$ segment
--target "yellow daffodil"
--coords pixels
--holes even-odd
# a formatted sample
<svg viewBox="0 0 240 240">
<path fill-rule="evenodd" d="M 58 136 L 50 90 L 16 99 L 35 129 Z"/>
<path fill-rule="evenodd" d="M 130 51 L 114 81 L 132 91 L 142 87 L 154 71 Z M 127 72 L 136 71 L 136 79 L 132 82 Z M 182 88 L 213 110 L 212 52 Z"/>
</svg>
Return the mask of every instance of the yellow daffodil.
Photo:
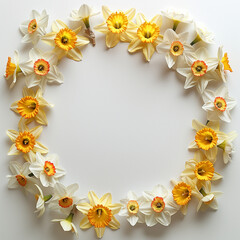
<svg viewBox="0 0 240 240">
<path fill-rule="evenodd" d="M 95 230 L 98 238 L 102 238 L 103 235 L 105 230 L 105 227 L 109 227 L 112 229 L 118 229 L 120 226 L 120 224 L 114 216 L 116 214 L 119 212 L 122 206 L 120 203 L 112 204 L 112 197 L 110 193 L 108 193 L 104 195 L 99 199 L 96 194 L 92 191 L 88 192 L 88 196 L 90 203 L 84 202 L 86 203 L 81 203 L 76 206 L 77 209 L 85 215 L 86 215 L 82 220 L 80 223 L 80 228 L 85 229 L 89 228 L 93 226 L 95 227 Z"/>
<path fill-rule="evenodd" d="M 135 15 L 135 9 L 132 8 L 125 12 L 120 11 L 112 12 L 110 11 L 108 7 L 104 6 L 102 8 L 103 16 L 105 20 L 102 24 L 95 26 L 94 29 L 102 33 L 106 34 L 106 45 L 109 49 L 115 46 L 120 42 L 118 41 L 126 42 L 130 42 L 133 35 L 136 30 L 136 25 L 131 21 Z"/>
<path fill-rule="evenodd" d="M 82 54 L 78 47 L 80 47 L 88 44 L 89 40 L 85 37 L 76 35 L 81 31 L 81 27 L 78 28 L 74 30 L 70 29 L 66 24 L 59 20 L 57 20 L 53 22 L 52 27 L 52 32 L 42 37 L 42 40 L 47 43 L 55 47 L 53 51 L 56 53 L 59 59 L 66 55 L 69 58 L 75 61 L 81 61 L 82 59 Z"/>
<path fill-rule="evenodd" d="M 161 41 L 163 37 L 160 33 L 160 28 L 162 24 L 162 18 L 160 15 L 156 15 L 150 22 L 146 19 L 144 15 L 140 13 L 136 15 L 137 28 L 138 28 L 134 35 L 132 40 L 128 47 L 128 51 L 131 53 L 135 52 L 139 50 L 142 50 L 146 60 L 150 61 L 151 58 L 156 49 L 156 47 Z"/>
</svg>

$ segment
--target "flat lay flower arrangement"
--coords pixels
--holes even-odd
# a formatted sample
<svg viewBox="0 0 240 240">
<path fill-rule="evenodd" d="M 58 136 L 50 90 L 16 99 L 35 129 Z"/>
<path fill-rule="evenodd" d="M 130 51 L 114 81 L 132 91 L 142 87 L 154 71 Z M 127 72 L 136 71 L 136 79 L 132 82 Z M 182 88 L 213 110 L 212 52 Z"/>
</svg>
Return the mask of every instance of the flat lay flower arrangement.
<svg viewBox="0 0 240 240">
<path fill-rule="evenodd" d="M 102 238 L 106 227 L 119 230 L 120 224 L 115 216 L 119 215 L 124 217 L 133 226 L 139 223 L 145 223 L 149 228 L 159 223 L 167 227 L 171 222 L 171 216 L 179 211 L 186 216 L 189 202 L 194 198 L 198 200 L 197 211 L 206 208 L 218 209 L 217 198 L 222 192 L 211 190 L 211 183 L 223 177 L 215 171 L 214 163 L 222 159 L 226 165 L 230 161 L 233 150 L 233 141 L 237 135 L 235 131 L 228 133 L 221 132 L 220 127 L 222 122 L 231 122 L 230 112 L 236 105 L 236 101 L 229 96 L 227 85 L 227 71 L 232 72 L 227 53 L 223 53 L 223 46 L 219 47 L 215 56 L 211 56 L 207 50 L 208 45 L 214 43 L 212 34 L 204 27 L 194 22 L 186 13 L 172 10 L 164 11 L 150 19 L 132 9 L 125 11 L 111 11 L 107 6 L 102 7 L 103 22 L 92 29 L 89 18 L 101 13 L 94 12 L 92 8 L 84 4 L 77 10 L 73 10 L 70 15 L 70 21 L 78 24 L 79 28 L 73 29 L 60 20 L 52 22 L 52 32 L 47 33 L 48 15 L 44 9 L 41 13 L 33 10 L 29 18 L 20 25 L 20 30 L 23 36 L 22 43 L 33 45 L 27 60 L 23 59 L 17 50 L 12 58 L 8 57 L 5 76 L 11 89 L 19 78 L 24 78 L 26 85 L 22 90 L 22 98 L 12 103 L 11 108 L 20 118 L 17 130 L 8 130 L 7 134 L 12 143 L 8 155 L 19 155 L 19 161 L 10 161 L 9 166 L 11 173 L 8 177 L 8 189 L 19 188 L 27 192 L 36 202 L 36 213 L 39 218 L 44 214 L 46 205 L 50 210 L 60 212 L 62 219 L 53 219 L 52 222 L 59 222 L 64 231 L 71 231 L 77 234 L 79 230 L 75 219 L 77 215 L 81 216 L 80 229 L 86 229 L 94 227 L 98 238 Z M 94 46 L 96 42 L 94 30 L 98 31 L 106 35 L 106 46 L 111 49 L 121 42 L 128 42 L 128 53 L 142 52 L 145 60 L 149 62 L 155 52 L 164 54 L 168 68 L 174 70 L 185 78 L 184 90 L 195 87 L 203 102 L 203 108 L 207 115 L 205 124 L 193 119 L 192 126 L 196 132 L 188 148 L 194 150 L 194 157 L 185 163 L 185 168 L 177 179 L 171 180 L 172 189 L 168 189 L 159 183 L 150 191 L 145 191 L 139 196 L 130 190 L 119 203 L 112 203 L 111 193 L 107 193 L 99 198 L 94 191 L 89 191 L 87 198 L 79 198 L 75 193 L 78 189 L 77 183 L 65 187 L 59 180 L 65 173 L 57 155 L 48 155 L 48 148 L 37 140 L 48 122 L 45 109 L 54 107 L 42 96 L 48 83 L 63 84 L 63 76 L 58 68 L 58 64 L 62 58 L 66 57 L 75 61 L 81 61 L 83 57 L 80 48 L 90 43 Z M 191 25 L 194 29 L 192 40 L 188 31 L 177 32 L 179 24 L 186 27 Z M 39 40 L 52 46 L 46 53 L 37 47 Z M 164 18 L 171 22 L 171 27 L 163 31 L 162 23 Z M 215 81 L 218 89 L 210 90 L 208 86 L 209 81 Z"/>
</svg>

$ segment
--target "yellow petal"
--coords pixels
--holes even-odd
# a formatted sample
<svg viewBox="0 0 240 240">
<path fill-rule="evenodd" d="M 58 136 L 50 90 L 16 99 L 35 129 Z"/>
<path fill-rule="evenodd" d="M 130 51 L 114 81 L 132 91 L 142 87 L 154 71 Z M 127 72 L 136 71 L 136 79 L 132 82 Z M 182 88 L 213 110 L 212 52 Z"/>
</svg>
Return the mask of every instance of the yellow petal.
<svg viewBox="0 0 240 240">
<path fill-rule="evenodd" d="M 95 30 L 102 33 L 107 34 L 109 31 L 108 27 L 107 27 L 105 22 L 103 23 L 98 25 L 94 27 Z"/>
<path fill-rule="evenodd" d="M 81 25 L 79 28 L 78 26 L 78 28 L 73 30 L 73 32 L 75 32 L 77 34 L 81 31 L 82 27 Z"/>
<path fill-rule="evenodd" d="M 82 59 L 82 55 L 81 51 L 77 48 L 76 48 L 69 50 L 67 53 L 67 57 L 75 61 L 81 61 Z"/>
<path fill-rule="evenodd" d="M 128 51 L 131 53 L 135 52 L 142 49 L 143 47 L 142 43 L 140 39 L 136 38 L 137 39 L 132 40 L 128 47 Z"/>
<path fill-rule="evenodd" d="M 106 227 L 102 228 L 95 228 L 96 233 L 98 238 L 102 238 L 104 234 L 105 228 Z"/>
<path fill-rule="evenodd" d="M 36 122 L 42 125 L 47 125 L 48 123 L 47 118 L 45 112 L 41 109 L 40 108 L 36 116 L 35 117 Z"/>
<path fill-rule="evenodd" d="M 162 23 L 162 19 L 161 15 L 156 15 L 151 21 L 151 23 L 155 23 L 157 26 L 161 27 Z"/>
<path fill-rule="evenodd" d="M 36 139 L 39 137 L 43 130 L 43 127 L 41 126 L 37 126 L 33 128 L 29 131 L 35 138 Z"/>
<path fill-rule="evenodd" d="M 125 12 L 126 17 L 127 15 L 128 21 L 131 21 L 135 15 L 136 11 L 134 8 L 132 8 L 128 10 Z"/>
<path fill-rule="evenodd" d="M 83 46 L 88 44 L 90 42 L 88 38 L 81 36 L 77 36 L 77 39 L 76 46 L 80 47 L 78 46 Z"/>
<path fill-rule="evenodd" d="M 102 206 L 107 206 L 112 203 L 112 198 L 111 193 L 107 193 L 105 194 L 100 198 L 99 203 L 100 204 L 104 205 Z"/>
<path fill-rule="evenodd" d="M 155 51 L 155 48 L 152 43 L 147 43 L 143 48 L 143 53 L 145 57 L 145 58 L 148 62 L 150 61 L 152 56 Z"/>
<path fill-rule="evenodd" d="M 57 20 L 53 22 L 52 27 L 52 31 L 54 32 L 58 32 L 61 30 L 59 29 L 68 28 L 68 26 L 60 20 Z"/>
<path fill-rule="evenodd" d="M 110 204 L 109 203 L 108 208 L 111 209 L 113 215 L 117 214 L 117 212 L 118 214 L 120 210 L 123 205 L 119 203 L 115 203 L 117 204 Z"/>
<path fill-rule="evenodd" d="M 92 206 L 88 203 L 81 203 L 77 205 L 76 208 L 85 215 L 87 215 L 90 208 L 92 208 Z"/>
<path fill-rule="evenodd" d="M 98 204 L 99 203 L 99 199 L 95 193 L 96 192 L 90 191 L 89 190 L 88 196 L 90 203 L 91 206 L 94 206 Z"/>
<path fill-rule="evenodd" d="M 109 48 L 115 47 L 118 43 L 120 40 L 119 34 L 114 33 L 110 32 L 108 32 L 106 36 L 106 46 Z"/>
<path fill-rule="evenodd" d="M 89 221 L 87 216 L 86 216 L 81 220 L 80 224 L 80 228 L 83 229 L 87 229 L 92 227 L 92 226 Z"/>
<path fill-rule="evenodd" d="M 23 97 L 30 96 L 35 97 L 34 91 L 33 90 L 26 87 L 24 87 L 22 93 Z"/>
<path fill-rule="evenodd" d="M 102 10 L 104 19 L 107 20 L 111 13 L 112 13 L 108 7 L 106 6 L 102 6 Z"/>
<path fill-rule="evenodd" d="M 142 23 L 147 22 L 147 20 L 144 15 L 145 14 L 139 13 L 138 13 L 136 17 L 136 22 L 139 27 Z"/>
<path fill-rule="evenodd" d="M 111 221 L 108 226 L 112 229 L 116 229 L 114 230 L 119 229 L 120 225 L 120 224 L 114 216 L 113 216 Z"/>
</svg>

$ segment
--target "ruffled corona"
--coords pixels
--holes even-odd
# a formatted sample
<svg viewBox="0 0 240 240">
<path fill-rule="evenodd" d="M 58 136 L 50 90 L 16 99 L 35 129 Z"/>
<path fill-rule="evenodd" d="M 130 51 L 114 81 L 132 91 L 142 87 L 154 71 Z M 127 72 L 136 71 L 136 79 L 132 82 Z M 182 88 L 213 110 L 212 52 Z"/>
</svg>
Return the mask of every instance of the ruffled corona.
<svg viewBox="0 0 240 240">
<path fill-rule="evenodd" d="M 37 59 L 39 60 L 35 61 L 34 66 L 34 70 L 35 74 L 40 75 L 38 76 L 43 76 L 47 75 L 50 69 L 50 65 L 49 62 L 43 59 Z"/>
<path fill-rule="evenodd" d="M 122 12 L 115 12 L 117 13 L 112 13 L 108 18 L 106 22 L 109 30 L 113 33 L 122 33 L 126 31 L 127 30 L 128 20 L 127 16 Z"/>
<path fill-rule="evenodd" d="M 112 214 L 111 210 L 107 207 L 97 204 L 99 205 L 97 205 L 90 209 L 87 215 L 89 221 L 91 225 L 92 225 L 96 228 L 103 228 L 109 225 L 109 224 L 111 220 L 113 215 Z"/>
<path fill-rule="evenodd" d="M 232 69 L 229 64 L 229 60 L 226 52 L 224 55 L 224 56 L 221 61 L 222 62 L 224 66 L 224 70 L 230 70 L 228 71 L 232 72 Z"/>
<path fill-rule="evenodd" d="M 185 205 L 190 201 L 191 197 L 191 189 L 190 185 L 187 184 L 183 182 L 177 184 L 172 191 L 173 197 L 175 201 L 178 205 L 184 206 Z"/>
<path fill-rule="evenodd" d="M 17 183 L 18 181 L 19 185 L 23 186 L 23 187 L 27 184 L 27 180 L 25 176 L 23 175 L 16 175 Z"/>
<path fill-rule="evenodd" d="M 77 38 L 76 33 L 71 30 L 72 29 L 66 28 L 62 28 L 57 34 L 54 40 L 56 45 L 60 48 L 66 51 L 68 51 L 74 48 L 75 48 L 76 42 L 77 42 Z"/>
<path fill-rule="evenodd" d="M 35 137 L 29 132 L 23 131 L 25 132 L 20 132 L 18 137 L 16 139 L 16 143 L 15 141 L 16 148 L 20 151 L 24 153 L 26 153 L 30 152 L 33 148 L 35 144 Z"/>
<path fill-rule="evenodd" d="M 179 56 L 183 54 L 184 48 L 183 44 L 179 41 L 175 41 L 173 42 L 172 43 L 170 48 L 170 52 L 171 52 L 173 56 Z"/>
<path fill-rule="evenodd" d="M 68 197 L 63 197 L 65 198 L 61 198 L 59 201 L 59 206 L 63 208 L 67 208 L 71 206 L 73 203 L 73 199 Z"/>
<path fill-rule="evenodd" d="M 141 24 L 137 31 L 138 38 L 144 43 L 152 43 L 156 40 L 159 35 L 160 31 L 160 29 L 155 23 L 145 22 L 142 24 Z"/>
<path fill-rule="evenodd" d="M 17 110 L 20 115 L 26 119 L 28 119 L 32 118 L 36 116 L 39 110 L 39 103 L 37 99 L 30 96 L 27 96 L 23 98 L 18 102 L 18 106 Z"/>
<path fill-rule="evenodd" d="M 37 27 L 37 23 L 36 19 L 34 19 L 30 21 L 28 27 L 28 33 L 32 34 L 33 33 L 36 31 L 38 26 Z"/>
<path fill-rule="evenodd" d="M 50 161 L 45 161 L 44 170 L 44 171 L 48 176 L 52 176 L 55 175 L 56 171 L 56 169 L 53 163 L 49 162 Z"/>
<path fill-rule="evenodd" d="M 224 98 L 220 97 L 216 97 L 214 101 L 214 105 L 216 108 L 218 110 L 222 112 L 224 112 L 226 110 L 227 106 L 227 104 Z"/>
<path fill-rule="evenodd" d="M 196 177 L 199 179 L 197 180 L 202 180 L 207 181 L 211 180 L 214 174 L 214 168 L 212 163 L 208 160 L 206 161 L 202 161 L 196 164 L 195 172 L 194 170 Z"/>
<path fill-rule="evenodd" d="M 139 206 L 138 202 L 134 200 L 130 200 L 127 205 L 127 210 L 128 208 L 129 213 L 133 214 L 137 214 L 139 210 Z"/>
<path fill-rule="evenodd" d="M 165 207 L 165 203 L 162 197 L 156 197 L 152 200 L 151 204 L 151 208 L 157 213 L 159 213 L 163 211 Z"/>
<path fill-rule="evenodd" d="M 192 72 L 194 76 L 200 77 L 206 74 L 207 70 L 208 67 L 204 61 L 196 60 L 198 61 L 193 62 L 192 66 L 191 67 Z"/>
<path fill-rule="evenodd" d="M 218 139 L 216 132 L 213 129 L 209 128 L 204 128 L 202 129 L 196 133 L 195 140 L 196 144 L 197 142 L 198 147 L 204 150 L 208 150 L 216 146 Z"/>
<path fill-rule="evenodd" d="M 11 57 L 8 57 L 8 61 L 6 66 L 5 77 L 8 78 L 8 77 L 13 75 L 15 71 L 16 67 L 16 65 L 12 62 L 11 61 Z M 17 71 L 17 73 L 22 71 L 20 69 L 18 66 Z"/>
</svg>

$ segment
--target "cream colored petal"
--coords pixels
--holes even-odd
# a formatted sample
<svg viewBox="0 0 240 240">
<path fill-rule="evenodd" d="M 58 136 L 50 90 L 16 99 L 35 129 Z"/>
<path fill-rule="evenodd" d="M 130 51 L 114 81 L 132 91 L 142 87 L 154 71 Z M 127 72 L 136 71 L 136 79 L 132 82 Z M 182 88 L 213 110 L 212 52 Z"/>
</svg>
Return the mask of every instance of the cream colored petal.
<svg viewBox="0 0 240 240">
<path fill-rule="evenodd" d="M 102 238 L 104 234 L 105 230 L 105 226 L 104 228 L 95 228 L 96 233 L 98 238 Z"/>
<path fill-rule="evenodd" d="M 140 39 L 136 38 L 137 39 L 132 40 L 128 47 L 128 51 L 131 53 L 135 52 L 142 49 L 143 47 L 143 45 Z"/>
<path fill-rule="evenodd" d="M 39 137 L 43 130 L 43 127 L 41 126 L 37 126 L 33 128 L 29 131 L 36 139 Z"/>
<path fill-rule="evenodd" d="M 192 127 L 197 131 L 201 130 L 201 129 L 205 128 L 205 125 L 204 125 L 197 120 L 193 120 L 192 123 Z"/>
<path fill-rule="evenodd" d="M 80 228 L 83 229 L 87 229 L 92 227 L 92 226 L 89 221 L 87 216 L 86 216 L 81 220 L 80 224 Z"/>
<path fill-rule="evenodd" d="M 77 39 L 76 46 L 80 47 L 78 46 L 83 46 L 88 44 L 90 42 L 88 38 L 81 36 L 77 36 Z"/>
<path fill-rule="evenodd" d="M 99 204 L 101 204 L 105 206 L 107 206 L 111 204 L 112 202 L 112 198 L 111 193 L 107 193 L 103 195 L 99 200 Z"/>
<path fill-rule="evenodd" d="M 36 145 L 35 143 L 33 150 L 34 152 L 38 152 L 44 154 L 48 153 L 48 148 L 39 142 L 36 141 Z"/>
<path fill-rule="evenodd" d="M 81 61 L 82 59 L 82 55 L 81 51 L 77 48 L 76 48 L 69 50 L 67 53 L 67 57 L 75 61 Z"/>
<path fill-rule="evenodd" d="M 109 208 L 111 209 L 113 215 L 117 214 L 117 212 L 118 214 L 120 210 L 123 205 L 119 203 L 115 203 L 117 204 L 109 204 L 108 207 Z"/>
<path fill-rule="evenodd" d="M 17 111 L 18 105 L 18 101 L 14 102 L 11 106 L 10 109 L 15 112 L 18 113 L 18 109 Z"/>
<path fill-rule="evenodd" d="M 112 13 L 108 7 L 106 6 L 102 6 L 102 11 L 104 19 L 107 20 L 111 13 Z"/>
<path fill-rule="evenodd" d="M 52 31 L 56 33 L 58 33 L 61 29 L 66 28 L 68 28 L 68 26 L 60 20 L 57 20 L 53 22 L 52 27 Z"/>
<path fill-rule="evenodd" d="M 155 15 L 151 21 L 151 23 L 155 23 L 157 26 L 161 27 L 162 23 L 162 16 L 160 15 L 156 15 L 156 17 Z"/>
<path fill-rule="evenodd" d="M 213 181 L 218 180 L 223 178 L 223 176 L 216 172 L 214 172 L 214 174 L 212 178 Z"/>
<path fill-rule="evenodd" d="M 30 153 L 24 154 L 24 159 L 28 162 L 32 163 L 36 161 L 36 154 L 32 151 L 28 152 Z"/>
<path fill-rule="evenodd" d="M 55 41 L 54 40 L 56 36 L 56 33 L 52 32 L 50 33 L 49 33 L 41 37 L 41 40 L 46 43 L 52 46 L 55 46 Z"/>
<path fill-rule="evenodd" d="M 115 229 L 119 229 L 120 225 L 120 224 L 114 216 L 113 216 L 111 221 L 110 222 L 108 226 L 112 229 L 117 230 Z"/>
<path fill-rule="evenodd" d="M 125 42 L 131 42 L 132 38 L 130 37 L 129 36 L 125 31 L 124 33 L 122 33 L 119 35 L 120 41 Z"/>
<path fill-rule="evenodd" d="M 24 87 L 22 91 L 22 93 L 23 97 L 30 96 L 35 97 L 35 94 L 33 90 L 26 87 Z"/>
<path fill-rule="evenodd" d="M 22 153 L 18 150 L 17 149 L 15 144 L 13 144 L 9 150 L 8 153 L 8 155 L 18 155 Z"/>
<path fill-rule="evenodd" d="M 138 26 L 139 26 L 145 22 L 147 22 L 147 20 L 144 15 L 145 14 L 139 13 L 136 15 L 136 22 Z"/>
<path fill-rule="evenodd" d="M 150 61 L 152 56 L 155 51 L 155 49 L 152 43 L 147 43 L 143 48 L 143 53 L 145 57 L 145 58 L 149 63 Z"/>
<path fill-rule="evenodd" d="M 89 211 L 90 208 L 91 210 L 92 206 L 88 203 L 81 203 L 77 205 L 76 208 L 85 215 L 87 215 Z"/>
<path fill-rule="evenodd" d="M 207 124 L 208 127 L 214 129 L 212 130 L 218 131 L 220 127 L 220 122 L 218 121 L 209 121 Z"/>
<path fill-rule="evenodd" d="M 190 149 L 195 149 L 199 148 L 195 141 L 194 141 L 190 143 L 188 147 Z"/>
<path fill-rule="evenodd" d="M 99 203 L 99 199 L 95 193 L 96 192 L 90 191 L 89 190 L 88 196 L 90 203 L 91 206 L 94 206 L 98 204 Z"/>
<path fill-rule="evenodd" d="M 22 118 L 21 118 L 18 124 L 18 127 L 20 132 L 29 131 L 29 130 L 26 124 L 26 119 Z"/>
<path fill-rule="evenodd" d="M 101 24 L 94 27 L 95 30 L 104 34 L 106 34 L 110 31 L 109 30 L 105 22 Z"/>
<path fill-rule="evenodd" d="M 112 48 L 114 47 L 119 43 L 120 39 L 120 38 L 119 34 L 113 33 L 109 31 L 106 36 L 106 45 L 108 48 Z"/>
<path fill-rule="evenodd" d="M 136 10 L 133 8 L 130 9 L 125 12 L 126 17 L 127 15 L 128 21 L 131 21 L 135 15 L 136 14 Z"/>
<path fill-rule="evenodd" d="M 65 51 L 62 49 L 56 46 L 55 47 L 53 51 L 57 56 L 59 61 L 60 60 L 67 54 L 67 51 Z"/>
<path fill-rule="evenodd" d="M 47 117 L 46 116 L 45 112 L 41 109 L 39 109 L 38 113 L 35 117 L 36 122 L 42 125 L 48 125 Z"/>
<path fill-rule="evenodd" d="M 5 133 L 8 135 L 12 142 L 16 142 L 15 141 L 19 134 L 20 133 L 14 130 L 9 130 Z"/>
<path fill-rule="evenodd" d="M 214 161 L 215 163 L 217 153 L 217 149 L 218 150 L 216 146 L 206 151 L 205 152 L 206 157 L 211 161 Z"/>
<path fill-rule="evenodd" d="M 83 26 L 81 26 L 77 28 L 72 31 L 75 32 L 77 34 L 81 31 L 82 27 Z"/>
</svg>

